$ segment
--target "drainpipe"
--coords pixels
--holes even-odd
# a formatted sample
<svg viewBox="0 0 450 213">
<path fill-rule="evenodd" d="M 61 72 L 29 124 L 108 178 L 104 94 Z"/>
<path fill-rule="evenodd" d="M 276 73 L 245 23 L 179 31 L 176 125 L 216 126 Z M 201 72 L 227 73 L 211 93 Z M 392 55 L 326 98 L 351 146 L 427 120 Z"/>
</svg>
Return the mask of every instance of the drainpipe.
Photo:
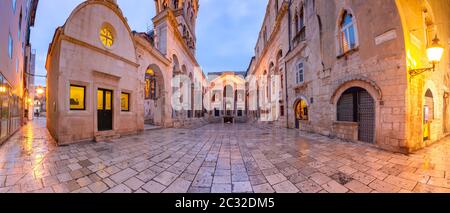
<svg viewBox="0 0 450 213">
<path fill-rule="evenodd" d="M 286 104 L 285 105 L 286 122 L 286 126 L 288 129 L 289 125 L 289 108 L 290 110 L 289 103 L 288 87 L 287 66 L 287 61 L 285 61 L 285 70 L 284 68 L 285 74 L 285 90 L 286 92 L 285 97 L 286 101 L 285 99 Z M 290 9 L 292 4 L 292 0 L 289 0 L 288 13 L 288 36 L 289 46 L 289 50 L 286 54 L 286 55 L 291 52 L 292 48 L 291 37 L 292 30 L 291 21 L 291 11 Z"/>
</svg>

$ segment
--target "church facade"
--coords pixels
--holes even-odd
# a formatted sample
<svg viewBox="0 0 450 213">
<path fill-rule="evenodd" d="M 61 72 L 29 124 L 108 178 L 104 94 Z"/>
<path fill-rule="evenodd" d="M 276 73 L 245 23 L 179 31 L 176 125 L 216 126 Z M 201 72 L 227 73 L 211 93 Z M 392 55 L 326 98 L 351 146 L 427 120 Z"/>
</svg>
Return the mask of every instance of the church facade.
<svg viewBox="0 0 450 213">
<path fill-rule="evenodd" d="M 60 145 L 93 140 L 101 141 L 143 131 L 145 123 L 167 127 L 176 127 L 194 125 L 201 122 L 204 112 L 203 106 L 199 106 L 202 100 L 195 99 L 189 94 L 204 94 L 207 80 L 195 58 L 196 39 L 195 34 L 195 23 L 199 8 L 198 0 L 180 1 L 155 0 L 157 15 L 153 18 L 154 30 L 150 32 L 136 32 L 131 30 L 115 0 L 87 0 L 78 6 L 68 18 L 65 24 L 57 29 L 49 49 L 46 66 L 48 73 L 47 85 L 48 105 L 47 128 Z"/>
</svg>

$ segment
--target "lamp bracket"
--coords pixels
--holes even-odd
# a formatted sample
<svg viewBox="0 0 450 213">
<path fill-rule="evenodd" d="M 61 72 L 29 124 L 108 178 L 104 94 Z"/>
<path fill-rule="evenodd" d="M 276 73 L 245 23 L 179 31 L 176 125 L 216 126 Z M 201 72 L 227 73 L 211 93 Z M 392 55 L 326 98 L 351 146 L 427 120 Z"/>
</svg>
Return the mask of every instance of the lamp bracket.
<svg viewBox="0 0 450 213">
<path fill-rule="evenodd" d="M 412 69 L 409 70 L 409 75 L 410 73 L 411 77 L 414 77 L 423 73 L 428 72 L 434 72 L 435 70 L 435 64 L 432 65 L 434 66 L 426 68 Z"/>
</svg>

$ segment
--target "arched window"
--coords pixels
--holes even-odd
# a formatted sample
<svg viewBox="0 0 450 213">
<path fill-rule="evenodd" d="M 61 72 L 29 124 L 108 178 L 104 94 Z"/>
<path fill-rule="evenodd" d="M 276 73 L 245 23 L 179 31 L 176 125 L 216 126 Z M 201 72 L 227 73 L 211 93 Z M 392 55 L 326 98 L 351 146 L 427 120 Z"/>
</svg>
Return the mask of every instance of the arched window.
<svg viewBox="0 0 450 213">
<path fill-rule="evenodd" d="M 309 112 L 307 103 L 304 99 L 300 99 L 297 104 L 296 107 L 295 111 L 296 115 L 296 119 L 299 120 L 309 120 Z"/>
<path fill-rule="evenodd" d="M 356 29 L 353 15 L 347 11 L 345 11 L 341 19 L 339 36 L 340 42 L 341 53 L 345 53 L 357 47 L 357 40 Z"/>
<path fill-rule="evenodd" d="M 155 100 L 157 96 L 157 82 L 155 74 L 153 69 L 149 68 L 148 68 L 145 75 L 145 99 L 148 100 Z"/>
<path fill-rule="evenodd" d="M 434 98 L 433 94 L 430 89 L 428 89 L 425 95 L 425 99 L 424 114 L 424 121 L 427 122 L 434 120 Z"/>
</svg>

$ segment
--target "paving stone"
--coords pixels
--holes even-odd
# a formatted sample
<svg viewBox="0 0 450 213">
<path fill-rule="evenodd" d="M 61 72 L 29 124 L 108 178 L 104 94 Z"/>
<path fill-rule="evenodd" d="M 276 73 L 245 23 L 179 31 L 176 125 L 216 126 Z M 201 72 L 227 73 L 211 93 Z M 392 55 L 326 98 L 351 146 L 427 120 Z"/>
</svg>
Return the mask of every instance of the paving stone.
<svg viewBox="0 0 450 213">
<path fill-rule="evenodd" d="M 144 190 L 150 193 L 160 193 L 167 187 L 163 185 L 154 181 L 151 181 L 147 183 L 143 186 L 142 187 Z"/>
<path fill-rule="evenodd" d="M 188 191 L 188 193 L 209 193 L 211 192 L 211 188 L 203 187 L 190 187 Z"/>
<path fill-rule="evenodd" d="M 273 175 L 267 176 L 266 177 L 266 178 L 269 183 L 269 184 L 274 185 L 285 181 L 288 179 L 285 176 L 280 173 L 278 173 Z"/>
<path fill-rule="evenodd" d="M 134 191 L 135 191 L 142 187 L 145 183 L 144 182 L 134 177 L 131 178 L 124 182 L 124 184 L 130 188 Z"/>
<path fill-rule="evenodd" d="M 130 168 L 123 170 L 110 176 L 110 179 L 114 181 L 114 182 L 118 184 L 122 183 L 132 177 L 138 174 L 137 173 L 135 170 L 134 170 Z"/>
<path fill-rule="evenodd" d="M 417 184 L 417 181 L 413 181 L 405 179 L 399 177 L 391 176 L 393 175 L 389 176 L 384 180 L 385 182 L 402 188 L 407 190 L 412 191 Z"/>
<path fill-rule="evenodd" d="M 92 183 L 92 182 L 88 177 L 84 177 L 82 178 L 81 178 L 76 181 L 80 186 L 80 187 L 84 187 Z"/>
<path fill-rule="evenodd" d="M 232 192 L 235 193 L 249 193 L 253 192 L 253 190 L 250 182 L 246 181 L 248 182 L 233 182 L 232 185 Z"/>
<path fill-rule="evenodd" d="M 289 181 L 285 181 L 281 183 L 279 183 L 273 186 L 273 189 L 278 193 L 295 193 L 299 192 L 299 188 L 298 190 L 297 187 Z"/>
<path fill-rule="evenodd" d="M 109 189 L 107 185 L 104 183 L 100 181 L 98 182 L 96 182 L 89 185 L 88 188 L 94 193 L 100 193 L 104 192 Z"/>
<path fill-rule="evenodd" d="M 121 185 L 118 185 L 106 191 L 105 193 L 131 193 L 132 191 L 132 190 L 123 184 L 119 184 Z"/>
<path fill-rule="evenodd" d="M 214 176 L 214 178 L 213 183 L 216 184 L 231 184 L 232 180 L 231 176 Z M 236 181 L 238 181 L 237 179 Z M 244 180 L 245 182 L 245 179 Z"/>
<path fill-rule="evenodd" d="M 191 184 L 192 183 L 181 178 L 179 178 L 173 182 L 168 188 L 163 191 L 165 193 L 187 193 L 188 190 Z"/>
<path fill-rule="evenodd" d="M 340 184 L 334 180 L 331 181 L 327 183 L 322 185 L 322 188 L 326 190 L 327 192 L 334 193 L 345 193 L 349 191 L 346 187 Z"/>
<path fill-rule="evenodd" d="M 267 183 L 258 185 L 252 187 L 255 193 L 274 193 L 275 191 L 271 186 L 270 184 Z"/>
<path fill-rule="evenodd" d="M 322 187 L 313 181 L 309 180 L 296 184 L 296 186 L 301 192 L 306 193 L 316 193 L 322 190 L 323 190 Z"/>
<path fill-rule="evenodd" d="M 356 180 L 353 180 L 346 184 L 345 183 L 345 187 L 354 192 L 359 193 L 368 193 L 372 191 L 372 189 L 366 185 Z"/>
<path fill-rule="evenodd" d="M 231 193 L 232 191 L 232 187 L 231 183 L 229 184 L 214 183 L 211 188 L 211 193 Z"/>
<path fill-rule="evenodd" d="M 324 184 L 331 181 L 332 179 L 329 177 L 321 173 L 315 173 L 313 174 L 308 178 L 320 185 Z"/>
<path fill-rule="evenodd" d="M 155 177 L 154 180 L 166 186 L 168 186 L 179 176 L 173 173 L 167 172 L 162 172 L 162 173 Z"/>
<path fill-rule="evenodd" d="M 391 184 L 385 182 L 380 180 L 375 180 L 368 186 L 370 187 L 376 191 L 379 192 L 388 193 L 392 193 L 399 192 L 401 188 Z"/>
</svg>

